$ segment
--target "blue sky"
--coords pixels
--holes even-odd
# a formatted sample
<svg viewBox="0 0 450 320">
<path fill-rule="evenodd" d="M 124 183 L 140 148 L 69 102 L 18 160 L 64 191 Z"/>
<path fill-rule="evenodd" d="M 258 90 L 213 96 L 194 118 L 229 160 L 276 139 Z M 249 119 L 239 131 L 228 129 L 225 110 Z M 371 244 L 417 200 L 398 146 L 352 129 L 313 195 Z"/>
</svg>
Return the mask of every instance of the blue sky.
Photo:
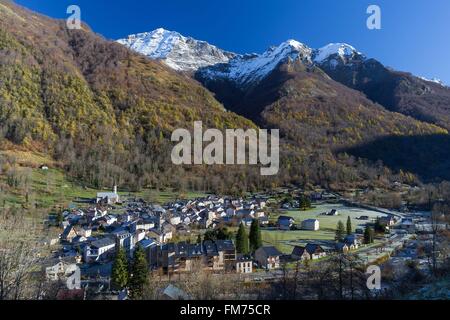
<svg viewBox="0 0 450 320">
<path fill-rule="evenodd" d="M 220 0 L 139 0 L 116 1 L 105 0 L 15 0 L 19 4 L 53 17 L 60 18 L 66 17 L 66 8 L 72 4 L 79 5 L 82 11 L 82 19 L 89 24 L 94 31 L 112 40 L 134 33 L 152 30 L 159 27 L 177 31 L 185 35 L 209 42 L 227 50 L 240 53 L 262 52 L 270 46 L 275 45 L 291 38 L 316 48 L 331 42 L 345 42 L 354 46 L 360 51 L 394 68 L 430 78 L 435 76 L 450 85 L 450 0 L 341 0 Z M 366 26 L 366 8 L 372 4 L 380 5 L 382 12 L 382 30 L 369 30 Z"/>
</svg>

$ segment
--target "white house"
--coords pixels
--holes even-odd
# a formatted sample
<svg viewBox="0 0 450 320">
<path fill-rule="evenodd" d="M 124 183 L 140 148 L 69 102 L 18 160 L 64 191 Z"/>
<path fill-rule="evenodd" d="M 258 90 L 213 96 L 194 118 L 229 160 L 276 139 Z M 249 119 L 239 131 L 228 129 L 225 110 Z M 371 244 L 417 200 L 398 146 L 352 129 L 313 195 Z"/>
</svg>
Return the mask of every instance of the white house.
<svg viewBox="0 0 450 320">
<path fill-rule="evenodd" d="M 90 263 L 105 260 L 114 254 L 116 243 L 113 239 L 109 238 L 102 238 L 104 239 L 97 240 L 93 242 L 88 246 L 85 247 L 84 257 L 85 263 Z"/>
<path fill-rule="evenodd" d="M 252 266 L 253 262 L 252 259 L 241 255 L 236 258 L 236 273 L 241 273 L 245 274 L 252 273 Z"/>
<path fill-rule="evenodd" d="M 303 230 L 316 231 L 317 231 L 320 229 L 320 225 L 319 220 L 315 219 L 307 219 L 302 222 L 301 226 Z"/>
</svg>

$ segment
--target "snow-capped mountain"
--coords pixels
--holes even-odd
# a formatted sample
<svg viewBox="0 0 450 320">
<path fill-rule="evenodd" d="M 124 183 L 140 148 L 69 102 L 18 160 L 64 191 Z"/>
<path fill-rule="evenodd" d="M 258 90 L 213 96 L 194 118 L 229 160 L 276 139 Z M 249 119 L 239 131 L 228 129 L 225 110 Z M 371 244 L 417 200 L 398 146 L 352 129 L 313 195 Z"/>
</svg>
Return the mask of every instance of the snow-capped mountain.
<svg viewBox="0 0 450 320">
<path fill-rule="evenodd" d="M 204 41 L 200 41 L 189 37 L 185 37 L 177 32 L 170 31 L 160 28 L 153 31 L 131 35 L 126 38 L 117 40 L 120 43 L 137 52 L 147 56 L 150 58 L 163 60 L 169 66 L 178 71 L 195 71 L 201 68 L 221 63 L 225 63 L 235 56 L 235 54 L 220 49 Z"/>
<path fill-rule="evenodd" d="M 315 63 L 321 66 L 326 65 L 331 68 L 335 68 L 339 65 L 348 65 L 355 61 L 362 61 L 366 59 L 366 58 L 362 53 L 357 51 L 354 47 L 348 44 L 344 43 L 331 43 L 319 49 L 314 51 L 313 59 Z"/>
<path fill-rule="evenodd" d="M 265 77 L 283 61 L 299 59 L 304 63 L 310 65 L 328 63 L 332 65 L 351 62 L 352 58 L 365 57 L 353 47 L 347 44 L 336 43 L 330 44 L 322 48 L 315 50 L 295 40 L 289 40 L 277 46 L 270 48 L 262 54 L 249 54 L 241 55 L 224 51 L 206 42 L 187 37 L 175 32 L 160 28 L 150 32 L 127 36 L 129 38 L 117 40 L 122 44 L 135 51 L 154 59 L 160 59 L 172 68 L 178 71 L 199 71 L 202 78 L 227 79 L 243 86 L 261 81 Z"/>
<path fill-rule="evenodd" d="M 256 83 L 265 78 L 279 63 L 288 59 L 299 59 L 308 64 L 312 64 L 312 58 L 313 50 L 298 41 L 293 40 L 289 40 L 276 47 L 272 47 L 262 54 L 238 55 L 225 64 L 213 66 L 199 70 L 202 78 L 220 78 L 230 80 L 242 86 L 253 83 Z"/>
</svg>

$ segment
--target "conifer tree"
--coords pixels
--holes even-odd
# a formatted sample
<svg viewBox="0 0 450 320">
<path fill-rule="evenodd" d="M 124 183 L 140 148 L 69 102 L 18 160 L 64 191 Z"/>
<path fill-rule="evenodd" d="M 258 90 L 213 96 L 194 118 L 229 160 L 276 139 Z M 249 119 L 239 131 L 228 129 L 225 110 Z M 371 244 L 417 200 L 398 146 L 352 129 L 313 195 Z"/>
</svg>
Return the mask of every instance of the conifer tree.
<svg viewBox="0 0 450 320">
<path fill-rule="evenodd" d="M 249 252 L 249 239 L 243 223 L 241 223 L 239 227 L 238 231 L 236 235 L 236 249 L 238 253 L 244 254 L 248 254 Z"/>
<path fill-rule="evenodd" d="M 339 221 L 337 225 L 335 236 L 335 240 L 339 242 L 342 242 L 344 238 L 345 230 L 344 223 L 343 225 L 342 221 Z"/>
<path fill-rule="evenodd" d="M 145 251 L 141 246 L 137 246 L 136 251 L 135 249 L 133 261 L 131 269 L 130 285 L 131 297 L 133 299 L 137 299 L 141 298 L 143 293 L 145 284 L 147 283 L 148 277 L 148 264 L 145 255 Z"/>
<path fill-rule="evenodd" d="M 351 235 L 352 233 L 352 224 L 350 216 L 348 216 L 346 225 L 346 229 L 347 235 Z"/>
<path fill-rule="evenodd" d="M 123 248 L 119 248 L 117 251 L 114 262 L 112 267 L 111 276 L 111 282 L 112 288 L 119 290 L 123 289 L 127 286 L 129 278 L 128 271 L 129 273 L 128 267 L 128 263 L 125 250 Z"/>
<path fill-rule="evenodd" d="M 254 252 L 259 248 L 262 246 L 262 240 L 260 227 L 259 222 L 257 219 L 253 219 L 250 229 L 249 239 L 250 245 L 250 249 L 253 253 Z"/>
</svg>

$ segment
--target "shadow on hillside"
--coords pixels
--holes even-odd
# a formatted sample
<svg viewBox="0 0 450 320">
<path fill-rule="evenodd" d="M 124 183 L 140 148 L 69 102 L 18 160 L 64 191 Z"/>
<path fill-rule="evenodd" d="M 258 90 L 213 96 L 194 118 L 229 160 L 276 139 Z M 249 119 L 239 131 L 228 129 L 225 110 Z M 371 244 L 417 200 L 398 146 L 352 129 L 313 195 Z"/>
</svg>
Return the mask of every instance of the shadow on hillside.
<svg viewBox="0 0 450 320">
<path fill-rule="evenodd" d="M 381 160 L 384 165 L 398 172 L 400 170 L 411 172 L 419 176 L 424 180 L 429 182 L 433 181 L 450 180 L 450 135 L 443 135 L 407 136 L 394 136 L 384 137 L 365 144 L 354 147 L 339 150 L 338 152 L 345 152 L 351 155 L 375 161 Z"/>
</svg>

